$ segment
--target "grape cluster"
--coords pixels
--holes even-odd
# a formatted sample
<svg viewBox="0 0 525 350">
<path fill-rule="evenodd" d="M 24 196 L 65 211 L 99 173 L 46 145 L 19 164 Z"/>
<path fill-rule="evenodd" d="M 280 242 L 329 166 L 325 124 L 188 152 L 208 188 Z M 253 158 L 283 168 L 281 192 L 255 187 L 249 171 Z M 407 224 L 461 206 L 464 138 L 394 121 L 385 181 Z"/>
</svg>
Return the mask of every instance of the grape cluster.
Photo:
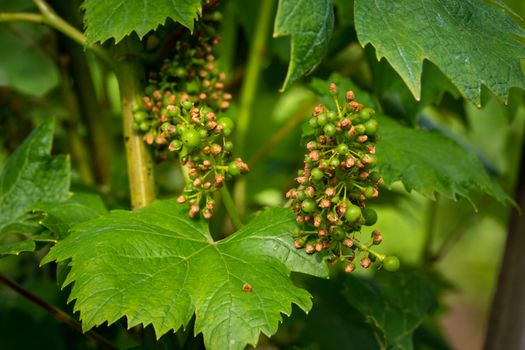
<svg viewBox="0 0 525 350">
<path fill-rule="evenodd" d="M 229 107 L 232 95 L 224 91 L 224 75 L 218 71 L 212 50 L 214 45 L 218 43 L 217 39 L 209 37 L 204 30 L 198 30 L 192 35 L 187 35 L 177 42 L 172 59 L 164 61 L 159 71 L 150 74 L 149 84 L 146 88 L 143 103 L 134 110 L 134 129 L 144 134 L 145 142 L 155 147 L 161 160 L 166 159 L 169 153 L 177 153 L 188 179 L 182 195 L 178 197 L 178 203 L 189 203 L 189 216 L 193 218 L 199 213 L 208 220 L 212 217 L 215 204 L 212 193 L 222 187 L 229 177 L 249 172 L 248 166 L 239 158 L 234 159 L 232 154 L 233 146 L 230 136 L 234 128 L 234 122 L 229 117 L 222 115 Z"/>
<path fill-rule="evenodd" d="M 339 88 L 332 82 L 329 89 L 336 106 L 335 112 L 322 104 L 317 106 L 308 122 L 309 130 L 304 136 L 307 152 L 304 157 L 304 168 L 298 171 L 296 179 L 299 186 L 288 191 L 286 195 L 291 201 L 291 207 L 296 216 L 298 226 L 295 239 L 296 249 L 305 248 L 307 253 L 324 252 L 330 261 L 335 262 L 340 261 L 345 263 L 345 271 L 352 272 L 358 260 L 362 267 L 368 268 L 376 259 L 383 263 L 386 258 L 390 262 L 384 264 L 385 269 L 395 267 L 391 260 L 397 258 L 384 256 L 373 251 L 370 247 L 381 243 L 382 235 L 378 230 L 374 230 L 368 243 L 361 243 L 357 237 L 363 225 L 368 226 L 374 225 L 377 220 L 377 213 L 367 206 L 367 201 L 379 196 L 378 186 L 383 182 L 376 168 L 376 150 L 375 145 L 378 122 L 374 117 L 375 111 L 356 102 L 353 91 L 346 92 L 344 104 L 340 105 L 337 97 Z"/>
</svg>

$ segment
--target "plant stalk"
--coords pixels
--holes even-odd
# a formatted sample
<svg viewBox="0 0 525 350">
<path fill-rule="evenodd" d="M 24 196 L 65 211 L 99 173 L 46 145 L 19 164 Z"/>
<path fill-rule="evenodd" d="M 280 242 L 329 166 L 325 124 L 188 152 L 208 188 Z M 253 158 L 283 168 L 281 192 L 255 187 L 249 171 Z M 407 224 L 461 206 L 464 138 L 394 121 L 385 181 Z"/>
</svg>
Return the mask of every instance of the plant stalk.
<svg viewBox="0 0 525 350">
<path fill-rule="evenodd" d="M 241 156 L 246 156 L 247 153 L 245 148 L 247 136 L 252 115 L 253 104 L 256 94 L 262 69 L 263 59 L 265 55 L 267 40 L 267 35 L 270 27 L 271 19 L 271 15 L 274 8 L 274 0 L 265 0 L 260 2 L 259 18 L 256 27 L 249 54 L 245 78 L 241 91 L 240 102 L 240 112 L 237 120 L 236 141 L 236 146 Z M 246 180 L 241 178 L 236 183 L 234 189 L 234 196 L 240 215 L 244 215 L 246 184 Z"/>
<path fill-rule="evenodd" d="M 123 132 L 125 145 L 132 209 L 136 210 L 141 208 L 152 202 L 155 198 L 155 190 L 152 157 L 141 135 L 135 132 L 133 128 L 133 120 L 134 122 L 133 109 L 141 105 L 142 88 L 144 76 L 144 70 L 138 60 L 141 53 L 141 42 L 135 34 L 127 37 L 115 46 L 115 58 L 118 63 L 116 72 L 120 90 L 123 121 Z"/>
<path fill-rule="evenodd" d="M 261 2 L 259 13 L 259 17 L 249 54 L 245 78 L 242 88 L 240 98 L 240 109 L 237 121 L 236 144 L 242 156 L 246 155 L 245 148 L 245 144 L 252 114 L 253 102 L 255 98 L 262 68 L 263 59 L 266 52 L 267 36 L 270 26 L 272 11 L 274 7 L 274 0 L 265 0 Z"/>
<path fill-rule="evenodd" d="M 220 190 L 221 196 L 222 201 L 226 209 L 234 227 L 236 231 L 244 226 L 237 212 L 235 204 L 226 186 L 227 185 L 223 185 Z"/>
<path fill-rule="evenodd" d="M 57 319 L 78 331 L 87 337 L 92 339 L 103 348 L 109 350 L 118 350 L 111 343 L 98 334 L 93 331 L 89 331 L 83 334 L 82 326 L 79 321 L 76 320 L 64 312 L 54 306 L 49 304 L 32 293 L 8 278 L 8 277 L 0 273 L 0 282 L 28 300 L 34 304 L 47 311 Z"/>
</svg>

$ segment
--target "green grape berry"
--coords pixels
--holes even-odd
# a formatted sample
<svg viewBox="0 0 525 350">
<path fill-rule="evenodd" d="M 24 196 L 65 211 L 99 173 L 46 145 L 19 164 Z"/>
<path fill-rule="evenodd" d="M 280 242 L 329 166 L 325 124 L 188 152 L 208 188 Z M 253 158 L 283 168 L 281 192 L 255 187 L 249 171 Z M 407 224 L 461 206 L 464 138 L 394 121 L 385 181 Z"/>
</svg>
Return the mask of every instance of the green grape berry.
<svg viewBox="0 0 525 350">
<path fill-rule="evenodd" d="M 338 145 L 336 149 L 338 153 L 342 155 L 346 155 L 349 151 L 349 146 L 344 143 L 342 143 Z"/>
<path fill-rule="evenodd" d="M 341 228 L 337 228 L 333 230 L 332 234 L 334 238 L 338 241 L 342 241 L 346 238 L 346 234 L 344 230 Z"/>
<path fill-rule="evenodd" d="M 370 136 L 375 135 L 377 131 L 378 127 L 378 123 L 377 120 L 373 119 L 370 119 L 364 123 L 365 131 L 366 134 Z"/>
<path fill-rule="evenodd" d="M 324 176 L 324 172 L 318 168 L 313 168 L 311 171 L 311 175 L 314 181 L 318 181 L 322 180 Z"/>
<path fill-rule="evenodd" d="M 335 135 L 336 131 L 336 127 L 333 124 L 329 123 L 325 125 L 323 129 L 325 135 L 329 137 Z"/>
<path fill-rule="evenodd" d="M 322 113 L 317 116 L 317 123 L 319 126 L 323 126 L 328 122 L 328 118 L 326 114 L 324 113 Z"/>
<path fill-rule="evenodd" d="M 362 213 L 364 220 L 365 218 L 365 223 L 363 223 L 367 226 L 371 226 L 374 225 L 377 221 L 377 214 L 375 210 L 370 208 L 365 208 Z"/>
<path fill-rule="evenodd" d="M 373 109 L 365 107 L 365 108 L 362 109 L 360 113 L 360 118 L 365 121 L 369 119 L 373 116 L 375 115 L 375 111 Z"/>
<path fill-rule="evenodd" d="M 361 124 L 357 124 L 356 126 L 355 124 L 355 130 L 358 135 L 361 135 L 365 133 L 366 132 L 366 128 L 365 125 Z"/>
<path fill-rule="evenodd" d="M 225 151 L 232 151 L 234 147 L 233 143 L 231 141 L 228 141 L 224 142 L 224 143 L 223 147 Z"/>
<path fill-rule="evenodd" d="M 190 149 L 194 149 L 195 148 L 201 144 L 201 137 L 200 132 L 192 128 L 187 128 L 189 129 L 184 130 L 182 134 L 181 135 L 181 139 L 184 145 Z"/>
<path fill-rule="evenodd" d="M 362 214 L 361 209 L 359 206 L 353 204 L 349 204 L 347 207 L 344 215 L 345 215 L 346 222 L 347 221 L 351 223 L 355 222 L 360 218 Z"/>
<path fill-rule="evenodd" d="M 191 101 L 187 100 L 183 102 L 182 101 L 182 106 L 184 110 L 188 111 L 193 107 L 193 103 Z"/>
<path fill-rule="evenodd" d="M 301 206 L 302 210 L 306 213 L 311 213 L 315 211 L 316 210 L 316 206 L 315 202 L 311 199 L 306 199 L 302 201 Z"/>
<path fill-rule="evenodd" d="M 317 118 L 310 118 L 308 124 L 310 127 L 314 129 L 317 128 L 318 125 Z"/>
<path fill-rule="evenodd" d="M 237 162 L 235 161 L 233 161 L 229 163 L 228 168 L 228 173 L 233 176 L 236 176 L 240 174 L 241 172 L 241 170 Z"/>
<path fill-rule="evenodd" d="M 374 196 L 374 192 L 375 192 L 373 187 L 371 186 L 367 187 L 363 190 L 364 197 L 365 196 L 367 198 L 372 198 Z"/>
<path fill-rule="evenodd" d="M 147 120 L 148 118 L 148 113 L 144 111 L 140 110 L 135 112 L 134 112 L 133 116 L 135 121 L 138 123 L 141 123 Z"/>
<path fill-rule="evenodd" d="M 148 131 L 150 128 L 150 124 L 146 121 L 142 121 L 139 125 L 139 129 L 144 132 Z"/>
<path fill-rule="evenodd" d="M 398 270 L 400 266 L 400 262 L 398 258 L 395 256 L 388 256 L 384 259 L 383 264 L 383 266 L 385 270 L 390 272 L 394 272 Z"/>
<path fill-rule="evenodd" d="M 234 126 L 234 124 L 233 120 L 228 117 L 221 117 L 221 118 L 217 120 L 217 124 L 223 127 L 224 131 L 226 129 L 233 130 Z"/>
<path fill-rule="evenodd" d="M 334 168 L 336 168 L 340 166 L 340 160 L 338 158 L 334 158 L 330 160 L 330 166 Z"/>
</svg>

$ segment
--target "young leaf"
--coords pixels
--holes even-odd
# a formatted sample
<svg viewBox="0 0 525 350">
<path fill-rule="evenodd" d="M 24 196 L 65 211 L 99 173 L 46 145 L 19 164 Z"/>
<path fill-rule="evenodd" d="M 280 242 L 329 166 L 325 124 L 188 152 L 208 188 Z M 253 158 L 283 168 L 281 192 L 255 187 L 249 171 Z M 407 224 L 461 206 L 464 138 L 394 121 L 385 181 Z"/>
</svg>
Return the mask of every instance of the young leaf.
<svg viewBox="0 0 525 350">
<path fill-rule="evenodd" d="M 291 35 L 291 57 L 287 75 L 282 88 L 284 90 L 288 88 L 292 83 L 311 70 L 319 63 L 326 52 L 333 29 L 334 23 L 333 3 L 329 0 L 280 0 L 279 3 L 275 21 L 274 32 L 275 37 Z"/>
<path fill-rule="evenodd" d="M 512 203 L 512 199 L 508 197 L 498 184 L 490 178 L 475 154 L 468 152 L 451 139 L 446 137 L 439 133 L 419 131 L 402 126 L 389 118 L 378 116 L 377 118 L 380 124 L 379 133 L 380 139 L 377 145 L 378 164 L 385 184 L 389 185 L 398 180 L 402 181 L 408 191 L 413 189 L 427 197 L 433 199 L 435 191 L 455 200 L 458 194 L 469 199 L 472 191 L 486 193 L 502 203 Z"/>
<path fill-rule="evenodd" d="M 88 45 L 98 42 L 103 42 L 113 37 L 116 42 L 135 31 L 140 38 L 144 37 L 149 31 L 154 30 L 160 25 L 164 24 L 169 17 L 192 31 L 194 22 L 201 13 L 202 9 L 200 0 L 176 0 L 172 1 L 168 0 L 147 1 L 129 0 L 108 0 L 104 1 L 90 0 L 85 0 L 83 4 L 85 11 L 84 20 L 86 27 L 86 37 Z"/>
<path fill-rule="evenodd" d="M 430 314 L 436 304 L 436 297 L 431 285 L 427 280 L 414 274 L 398 273 L 391 277 L 383 284 L 381 290 L 364 280 L 349 275 L 343 293 L 347 301 L 363 315 L 374 331 L 381 349 L 401 349 L 408 350 L 413 349 L 412 334 L 421 323 L 426 316 Z"/>
<path fill-rule="evenodd" d="M 8 159 L 0 175 L 0 239 L 11 231 L 10 227 L 20 226 L 25 212 L 37 203 L 55 203 L 64 200 L 68 197 L 70 178 L 70 171 L 69 158 L 65 156 L 50 157 L 50 153 L 52 144 L 54 128 L 54 120 L 48 120 L 32 132 L 29 136 Z"/>
<path fill-rule="evenodd" d="M 126 315 L 128 327 L 152 324 L 158 337 L 171 330 L 186 326 L 195 312 L 195 333 L 202 332 L 207 349 L 243 349 L 248 344 L 255 344 L 261 331 L 267 335 L 275 334 L 282 313 L 290 315 L 292 302 L 307 312 L 311 307 L 310 294 L 294 286 L 289 277 L 290 270 L 322 276 L 327 276 L 327 267 L 294 247 L 291 232 L 295 226 L 293 214 L 287 209 L 276 209 L 265 212 L 235 234 L 221 241 L 213 242 L 204 220 L 190 220 L 187 215 L 187 210 L 172 200 L 156 202 L 136 212 L 114 211 L 107 215 L 73 227 L 71 234 L 52 249 L 42 262 L 71 260 L 71 270 L 63 286 L 74 283 L 69 300 L 76 300 L 75 311 L 79 311 L 84 331 L 106 322 L 111 323 Z"/>
<path fill-rule="evenodd" d="M 369 1 L 365 0 L 355 0 L 355 18 L 358 37 L 362 45 L 370 43 L 375 47 L 378 59 L 385 57 L 400 75 L 416 98 L 420 98 L 422 64 L 424 59 L 430 60 L 455 84 L 463 95 L 477 105 L 480 104 L 481 84 L 485 85 L 506 102 L 508 91 L 511 87 L 525 88 L 525 78 L 520 66 L 520 59 L 525 58 L 525 46 L 516 36 L 525 36 L 525 31 L 516 24 L 514 20 L 503 12 L 482 1 L 474 0 L 452 0 L 448 1 L 408 0 L 401 2 L 386 0 Z"/>
</svg>

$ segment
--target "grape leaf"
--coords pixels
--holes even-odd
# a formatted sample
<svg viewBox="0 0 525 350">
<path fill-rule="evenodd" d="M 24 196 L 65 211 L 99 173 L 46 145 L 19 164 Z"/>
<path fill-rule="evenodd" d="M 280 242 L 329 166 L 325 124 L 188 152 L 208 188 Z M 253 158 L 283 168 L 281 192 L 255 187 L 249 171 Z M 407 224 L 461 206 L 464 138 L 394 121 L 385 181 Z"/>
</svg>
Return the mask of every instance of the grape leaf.
<svg viewBox="0 0 525 350">
<path fill-rule="evenodd" d="M 13 255 L 18 255 L 23 252 L 31 252 L 35 250 L 35 242 L 31 240 L 24 240 L 22 241 L 18 241 L 10 243 L 6 243 L 0 244 L 0 256 Z"/>
<path fill-rule="evenodd" d="M 510 87 L 525 88 L 525 77 L 520 66 L 520 59 L 525 58 L 525 45 L 519 41 L 518 36 L 525 37 L 525 32 L 510 16 L 482 1 L 476 0 L 408 0 L 400 2 L 385 0 L 368 1 L 364 0 L 355 0 L 355 14 L 356 28 L 359 40 L 363 46 L 370 43 L 375 47 L 378 59 L 385 57 L 403 79 L 414 96 L 419 100 L 421 87 L 420 81 L 423 60 L 426 59 L 434 63 L 452 82 L 466 98 L 479 105 L 482 84 L 486 86 L 506 102 Z"/>
<path fill-rule="evenodd" d="M 65 238 L 69 233 L 69 229 L 76 224 L 90 220 L 107 213 L 105 206 L 100 196 L 92 194 L 80 193 L 76 193 L 66 201 L 61 203 L 40 203 L 31 209 L 36 213 L 40 213 L 42 217 L 39 223 L 58 236 L 59 240 Z"/>
<path fill-rule="evenodd" d="M 59 80 L 59 73 L 57 67 L 49 57 L 40 49 L 35 49 L 49 31 L 44 27 L 37 27 L 33 25 L 25 23 L 10 24 L 12 25 L 0 24 L 0 58 L 0 86 L 9 86 L 24 94 L 36 96 L 42 96 L 58 85 Z M 27 38 L 35 38 L 30 40 Z"/>
<path fill-rule="evenodd" d="M 26 211 L 37 203 L 55 203 L 67 199 L 70 180 L 70 171 L 69 158 L 65 156 L 52 157 L 50 153 L 52 144 L 55 121 L 51 119 L 45 122 L 31 133 L 28 137 L 16 150 L 7 161 L 0 175 L 0 239 L 4 238 L 8 233 L 12 233 L 15 227 L 22 227 L 26 224 L 25 217 Z M 23 246 L 28 249 L 30 245 Z"/>
<path fill-rule="evenodd" d="M 401 349 L 408 350 L 413 349 L 412 334 L 421 323 L 425 317 L 431 313 L 436 305 L 436 296 L 430 283 L 425 278 L 409 273 L 397 273 L 383 281 L 381 290 L 370 282 L 349 275 L 343 293 L 347 301 L 363 315 L 374 331 L 381 349 Z"/>
<path fill-rule="evenodd" d="M 274 37 L 278 37 L 287 35 L 291 35 L 291 56 L 288 71 L 282 90 L 286 89 L 295 81 L 308 72 L 315 68 L 326 52 L 334 26 L 334 14 L 333 5 L 330 0 L 280 0 L 275 20 L 274 31 Z"/>
<path fill-rule="evenodd" d="M 168 17 L 179 23 L 193 31 L 194 22 L 202 11 L 201 0 L 159 0 L 153 1 L 131 0 L 108 0 L 104 1 L 92 0 L 85 0 L 83 4 L 85 11 L 84 20 L 86 28 L 85 33 L 88 45 L 98 42 L 103 42 L 111 38 L 118 42 L 127 35 L 136 32 L 140 38 L 144 37 L 149 31 L 154 30 L 160 25 L 164 24 Z"/>
<path fill-rule="evenodd" d="M 75 311 L 79 311 L 84 332 L 106 321 L 111 324 L 123 316 L 127 317 L 129 327 L 152 324 L 158 337 L 171 330 L 186 326 L 195 312 L 195 334 L 202 332 L 207 349 L 243 349 L 248 344 L 256 344 L 260 331 L 269 336 L 276 331 L 282 313 L 290 315 L 292 302 L 307 312 L 312 306 L 309 293 L 294 286 L 289 278 L 290 270 L 322 276 L 327 276 L 327 267 L 294 247 L 291 232 L 295 227 L 294 217 L 289 209 L 273 209 L 262 214 L 236 233 L 215 243 L 208 232 L 206 222 L 188 219 L 187 209 L 172 200 L 156 202 L 136 212 L 114 211 L 108 215 L 74 226 L 69 236 L 52 248 L 41 264 L 71 259 L 71 270 L 63 286 L 74 283 L 69 300 L 76 300 Z"/>
<path fill-rule="evenodd" d="M 418 131 L 401 125 L 389 118 L 376 116 L 380 124 L 379 133 L 380 138 L 377 144 L 377 161 L 385 184 L 389 185 L 398 180 L 402 181 L 408 191 L 413 189 L 429 198 L 434 199 L 434 192 L 437 191 L 450 198 L 456 200 L 458 195 L 469 199 L 472 191 L 486 193 L 502 203 L 513 203 L 512 199 L 491 179 L 474 153 L 465 150 L 453 140 L 435 132 Z"/>
</svg>

